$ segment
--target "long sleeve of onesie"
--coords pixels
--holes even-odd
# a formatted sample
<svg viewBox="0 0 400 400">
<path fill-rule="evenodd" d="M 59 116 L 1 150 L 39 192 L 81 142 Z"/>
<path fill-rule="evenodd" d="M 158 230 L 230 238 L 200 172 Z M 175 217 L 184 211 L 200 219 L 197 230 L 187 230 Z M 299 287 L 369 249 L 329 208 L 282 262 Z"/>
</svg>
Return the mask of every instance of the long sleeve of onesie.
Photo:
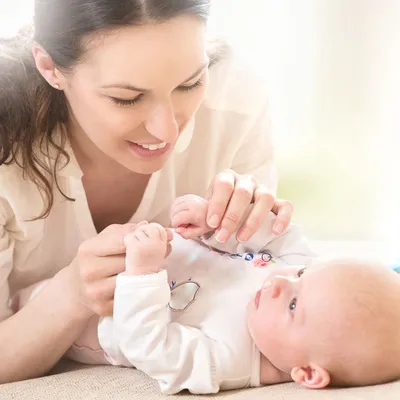
<svg viewBox="0 0 400 400">
<path fill-rule="evenodd" d="M 301 232 L 298 226 L 294 224 L 290 224 L 287 230 L 282 234 L 278 236 L 272 233 L 272 228 L 277 216 L 270 212 L 265 222 L 262 226 L 252 237 L 247 243 L 239 243 L 236 238 L 236 232 L 233 234 L 228 242 L 224 244 L 219 243 L 214 236 L 203 238 L 203 241 L 208 245 L 221 251 L 233 254 L 238 253 L 252 252 L 256 253 L 269 252 L 287 264 L 308 264 L 317 256 L 309 247 L 306 239 Z"/>
<path fill-rule="evenodd" d="M 215 343 L 198 329 L 170 321 L 170 311 L 168 307 L 171 295 L 168 280 L 167 271 L 163 270 L 159 273 L 152 275 L 130 276 L 122 274 L 117 277 L 117 283 L 115 298 L 114 316 L 104 318 L 99 324 L 99 337 L 101 345 L 109 356 L 118 348 L 119 358 L 123 355 L 129 364 L 144 372 L 152 378 L 157 380 L 163 394 L 174 394 L 186 389 L 195 394 L 215 393 L 219 391 L 218 380 L 216 374 L 216 362 L 213 358 L 217 354 L 213 349 Z"/>
</svg>

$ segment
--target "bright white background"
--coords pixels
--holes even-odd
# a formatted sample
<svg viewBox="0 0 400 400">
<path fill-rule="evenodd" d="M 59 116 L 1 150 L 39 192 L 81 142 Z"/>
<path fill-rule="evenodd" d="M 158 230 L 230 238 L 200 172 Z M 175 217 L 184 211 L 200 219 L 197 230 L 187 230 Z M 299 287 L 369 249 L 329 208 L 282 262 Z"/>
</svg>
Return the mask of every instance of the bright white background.
<svg viewBox="0 0 400 400">
<path fill-rule="evenodd" d="M 399 162 L 400 68 L 400 0 L 214 0 L 214 12 L 209 31 L 227 36 L 259 70 L 269 81 L 272 126 L 274 131 L 280 175 L 279 196 L 293 200 L 296 210 L 295 219 L 313 239 L 348 239 L 357 240 L 382 239 L 396 251 L 400 230 L 400 201 Z M 24 21 L 29 20 L 32 12 L 32 0 L 0 0 L 0 35 L 10 34 Z"/>
</svg>

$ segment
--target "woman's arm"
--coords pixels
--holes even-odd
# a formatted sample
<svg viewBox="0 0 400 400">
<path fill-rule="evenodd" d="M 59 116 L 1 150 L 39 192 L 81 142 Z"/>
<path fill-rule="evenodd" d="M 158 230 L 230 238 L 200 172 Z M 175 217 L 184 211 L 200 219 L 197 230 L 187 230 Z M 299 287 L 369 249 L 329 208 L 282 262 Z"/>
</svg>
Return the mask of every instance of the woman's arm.
<svg viewBox="0 0 400 400">
<path fill-rule="evenodd" d="M 33 378 L 44 375 L 53 367 L 83 330 L 91 314 L 87 309 L 77 302 L 77 297 L 74 291 L 75 280 L 73 268 L 67 267 L 55 276 L 43 289 L 38 295 L 16 314 L 0 323 L 0 384 Z"/>
<path fill-rule="evenodd" d="M 7 279 L 12 267 L 13 242 L 3 228 L 3 234 L 0 238 L 0 271 L 0 316 L 3 320 L 0 324 L 0 383 L 4 383 L 37 377 L 47 373 L 63 355 L 84 329 L 89 319 L 93 314 L 108 315 L 112 314 L 116 275 L 125 270 L 124 256 L 125 252 L 124 237 L 135 228 L 133 224 L 110 226 L 98 235 L 82 243 L 75 258 L 70 265 L 62 270 L 31 300 L 18 312 L 11 316 L 7 306 L 9 294 Z"/>
</svg>

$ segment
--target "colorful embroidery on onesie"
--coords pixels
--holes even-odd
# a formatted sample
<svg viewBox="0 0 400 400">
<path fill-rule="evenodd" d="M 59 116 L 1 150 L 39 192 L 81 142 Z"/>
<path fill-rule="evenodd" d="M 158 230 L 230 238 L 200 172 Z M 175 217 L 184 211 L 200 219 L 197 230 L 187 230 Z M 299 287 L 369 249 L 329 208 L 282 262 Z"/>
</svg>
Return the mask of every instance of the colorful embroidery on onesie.
<svg viewBox="0 0 400 400">
<path fill-rule="evenodd" d="M 264 268 L 276 263 L 273 258 L 271 254 L 270 254 L 266 252 L 258 254 L 248 253 L 243 253 L 231 254 L 230 257 L 234 259 L 241 258 L 239 259 L 244 259 L 245 261 L 252 262 L 254 267 L 259 268 Z"/>
</svg>

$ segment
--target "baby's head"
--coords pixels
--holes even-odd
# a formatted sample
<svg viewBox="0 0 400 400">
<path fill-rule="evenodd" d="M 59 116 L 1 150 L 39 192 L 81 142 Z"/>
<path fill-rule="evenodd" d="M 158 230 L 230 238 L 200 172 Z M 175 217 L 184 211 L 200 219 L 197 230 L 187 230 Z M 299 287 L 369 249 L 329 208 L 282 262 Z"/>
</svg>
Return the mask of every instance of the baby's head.
<svg viewBox="0 0 400 400">
<path fill-rule="evenodd" d="M 278 369 L 290 375 L 293 380 L 309 388 L 321 388 L 328 385 L 337 386 L 357 386 L 383 383 L 400 378 L 400 336 L 398 332 L 400 325 L 400 275 L 385 267 L 373 265 L 356 260 L 335 260 L 306 269 L 291 267 L 282 268 L 273 273 L 249 305 L 249 329 L 254 340 L 261 353 Z"/>
</svg>

